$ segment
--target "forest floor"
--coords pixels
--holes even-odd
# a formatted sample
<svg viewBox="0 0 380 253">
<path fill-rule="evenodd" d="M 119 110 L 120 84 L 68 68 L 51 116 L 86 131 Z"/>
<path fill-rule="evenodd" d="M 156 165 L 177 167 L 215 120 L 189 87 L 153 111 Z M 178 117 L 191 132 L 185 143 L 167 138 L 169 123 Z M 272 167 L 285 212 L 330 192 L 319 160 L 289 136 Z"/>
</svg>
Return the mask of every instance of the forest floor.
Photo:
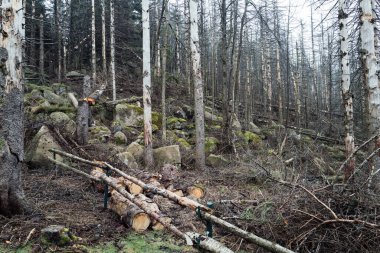
<svg viewBox="0 0 380 253">
<path fill-rule="evenodd" d="M 204 170 L 194 168 L 192 150 L 181 147 L 182 161 L 177 184 L 202 186 L 206 194 L 200 201 L 203 205 L 210 201 L 214 203 L 215 215 L 261 237 L 298 252 L 377 252 L 380 247 L 380 225 L 378 225 L 380 201 L 379 195 L 365 187 L 367 171 L 364 167 L 350 186 L 342 184 L 342 171 L 337 171 L 345 159 L 344 147 L 341 143 L 319 139 L 319 133 L 312 138 L 307 134 L 300 135 L 293 130 L 273 122 L 254 120 L 261 131 L 260 138 L 246 139 L 254 135 L 244 130 L 238 141 L 238 154 L 230 154 L 223 145 L 224 136 L 214 120 L 206 120 L 207 136 L 218 140 L 212 153 L 224 156 L 229 163 L 214 168 L 208 167 Z M 110 210 L 103 208 L 103 194 L 99 193 L 88 179 L 60 168 L 50 169 L 30 166 L 24 168 L 22 177 L 23 189 L 32 209 L 26 214 L 10 218 L 0 216 L 0 252 L 9 253 L 53 252 L 126 253 L 174 253 L 199 252 L 196 248 L 189 247 L 166 231 L 146 231 L 139 234 L 122 225 L 119 217 Z M 117 152 L 110 147 L 125 149 L 130 141 L 138 140 L 143 127 L 127 128 L 128 144 L 118 145 L 115 141 L 111 130 L 115 119 L 104 119 L 104 109 L 99 106 L 92 110 L 98 124 L 108 129 L 109 134 L 105 140 L 95 136 L 97 142 L 81 147 L 87 154 L 85 158 L 109 162 L 128 173 L 139 178 L 142 168 L 130 170 L 117 159 Z M 29 90 L 26 106 L 33 112 L 33 108 L 44 109 L 43 113 L 27 113 L 27 145 L 38 130 L 49 121 L 52 111 L 47 109 L 64 109 L 71 119 L 75 119 L 75 110 L 58 105 L 46 108 L 40 106 L 48 100 L 47 94 L 51 94 L 52 88 L 33 85 Z M 204 235 L 206 227 L 192 210 L 165 202 L 159 202 L 160 209 L 172 218 L 172 224 L 184 232 L 194 231 Z M 41 239 L 41 229 L 51 225 L 62 225 L 68 228 L 76 238 L 70 245 L 62 247 L 44 243 Z M 234 251 L 242 253 L 266 251 L 214 225 L 214 237 Z M 191 119 L 176 121 L 171 131 L 185 137 L 179 139 L 174 133 L 171 144 L 176 144 L 185 138 L 193 146 L 193 123 Z M 168 114 L 173 115 L 186 101 L 170 99 Z M 76 147 L 60 143 L 64 150 L 71 153 L 80 154 Z M 168 96 L 179 98 L 183 92 L 174 87 Z M 369 155 L 362 151 L 357 153 L 358 165 Z M 159 137 L 157 133 L 154 137 L 155 148 L 160 146 Z M 149 169 L 149 173 L 160 172 L 161 168 Z M 90 172 L 92 168 L 81 165 L 82 170 Z M 158 93 L 152 102 L 158 104 Z M 183 128 L 178 132 L 177 123 Z M 128 93 L 139 94 L 136 90 Z M 53 102 L 59 97 L 53 96 Z"/>
</svg>

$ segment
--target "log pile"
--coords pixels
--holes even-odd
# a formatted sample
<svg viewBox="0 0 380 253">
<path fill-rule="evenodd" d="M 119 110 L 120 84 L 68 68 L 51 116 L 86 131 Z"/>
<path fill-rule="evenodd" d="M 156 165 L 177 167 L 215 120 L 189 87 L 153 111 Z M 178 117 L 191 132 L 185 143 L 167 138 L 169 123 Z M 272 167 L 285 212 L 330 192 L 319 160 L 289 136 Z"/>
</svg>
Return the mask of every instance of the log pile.
<svg viewBox="0 0 380 253">
<path fill-rule="evenodd" d="M 174 178 L 166 175 L 161 175 L 147 176 L 148 180 L 147 184 L 140 180 L 123 172 L 107 163 L 95 161 L 90 161 L 59 150 L 49 150 L 52 152 L 95 167 L 90 174 L 88 174 L 51 158 L 48 159 L 61 167 L 75 172 L 92 180 L 95 184 L 102 183 L 106 184 L 113 189 L 108 193 L 111 195 L 110 208 L 119 215 L 122 222 L 133 229 L 139 231 L 143 231 L 151 225 L 153 229 L 166 229 L 185 241 L 189 245 L 196 245 L 201 248 L 213 252 L 224 252 L 228 253 L 233 252 L 222 244 L 210 238 L 204 237 L 198 234 L 191 232 L 184 233 L 171 223 L 171 219 L 159 210 L 158 205 L 148 195 L 158 195 L 162 198 L 168 199 L 176 204 L 196 210 L 201 218 L 222 227 L 229 232 L 272 252 L 290 253 L 294 252 L 275 243 L 267 240 L 244 230 L 228 222 L 213 215 L 209 208 L 190 198 L 180 196 L 169 190 L 165 186 L 175 188 L 171 182 Z M 107 176 L 103 169 L 112 171 L 120 177 Z M 140 187 L 144 192 L 132 194 L 131 192 Z"/>
</svg>

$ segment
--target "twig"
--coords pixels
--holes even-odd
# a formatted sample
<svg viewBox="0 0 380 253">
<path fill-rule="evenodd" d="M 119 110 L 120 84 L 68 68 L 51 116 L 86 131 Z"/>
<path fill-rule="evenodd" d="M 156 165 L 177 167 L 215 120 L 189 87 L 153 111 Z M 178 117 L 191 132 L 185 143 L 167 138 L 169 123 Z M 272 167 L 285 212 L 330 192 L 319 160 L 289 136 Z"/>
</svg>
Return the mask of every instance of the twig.
<svg viewBox="0 0 380 253">
<path fill-rule="evenodd" d="M 35 233 L 36 229 L 37 228 L 33 228 L 29 233 L 27 237 L 26 238 L 26 239 L 23 244 L 24 247 L 28 242 L 33 234 Z"/>
<path fill-rule="evenodd" d="M 341 165 L 337 171 L 338 172 L 340 172 L 352 158 L 355 154 L 369 143 L 375 139 L 379 135 L 375 135 L 373 136 L 362 144 L 351 153 L 347 158 Z"/>
<path fill-rule="evenodd" d="M 338 219 L 338 217 L 333 210 L 324 203 L 314 194 L 306 188 L 304 186 L 300 185 L 297 186 L 299 187 L 305 191 L 310 195 L 316 200 L 330 212 L 334 218 L 334 219 Z"/>
</svg>

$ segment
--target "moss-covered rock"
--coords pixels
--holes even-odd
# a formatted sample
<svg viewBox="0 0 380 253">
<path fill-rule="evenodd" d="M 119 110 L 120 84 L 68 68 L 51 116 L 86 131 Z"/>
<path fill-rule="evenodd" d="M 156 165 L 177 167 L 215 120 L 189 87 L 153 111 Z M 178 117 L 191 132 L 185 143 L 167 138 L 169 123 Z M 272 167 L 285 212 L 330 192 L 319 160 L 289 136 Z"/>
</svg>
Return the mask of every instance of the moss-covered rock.
<svg viewBox="0 0 380 253">
<path fill-rule="evenodd" d="M 183 138 L 179 138 L 178 137 L 177 142 L 179 145 L 179 146 L 185 150 L 189 150 L 191 149 L 191 145 Z"/>
<path fill-rule="evenodd" d="M 62 105 L 65 104 L 69 104 L 67 100 L 60 96 L 56 94 L 52 91 L 48 90 L 45 90 L 43 94 L 44 97 L 49 103 L 54 104 L 58 104 Z"/>
<path fill-rule="evenodd" d="M 175 117 L 170 117 L 168 118 L 167 119 L 167 124 L 168 128 L 175 129 L 182 129 L 184 128 L 184 124 L 182 124 L 186 122 L 186 119 L 179 118 Z"/>
<path fill-rule="evenodd" d="M 261 137 L 258 135 L 254 133 L 249 131 L 245 131 L 243 134 L 244 140 L 247 144 L 252 144 L 256 146 L 259 145 L 261 145 L 262 141 Z"/>
<path fill-rule="evenodd" d="M 214 168 L 225 166 L 228 164 L 228 160 L 223 157 L 222 155 L 217 155 L 211 154 L 207 157 L 206 161 L 206 165 L 210 166 Z"/>
<path fill-rule="evenodd" d="M 46 90 L 53 91 L 53 89 L 51 87 L 42 85 L 39 85 L 31 83 L 27 83 L 26 85 L 25 83 L 25 88 L 26 88 L 25 92 L 31 92 L 33 90 L 38 90 L 42 92 Z"/>
<path fill-rule="evenodd" d="M 123 152 L 116 155 L 117 158 L 131 169 L 138 169 L 139 166 L 138 165 L 134 157 L 131 153 L 127 152 Z"/>
<path fill-rule="evenodd" d="M 217 147 L 217 146 L 219 143 L 218 139 L 217 139 L 214 137 L 206 137 L 205 140 L 205 152 L 207 153 L 211 153 L 215 151 L 216 151 Z"/>
<path fill-rule="evenodd" d="M 152 112 L 152 124 L 156 125 L 160 130 L 162 127 L 162 114 L 157 112 Z"/>
<path fill-rule="evenodd" d="M 261 135 L 261 130 L 257 125 L 252 122 L 250 122 L 249 125 L 249 131 L 250 131 L 256 134 Z"/>
<path fill-rule="evenodd" d="M 115 133 L 114 136 L 114 140 L 116 144 L 121 145 L 126 144 L 127 142 L 127 138 L 125 134 L 123 132 L 119 131 Z"/>
<path fill-rule="evenodd" d="M 60 95 L 66 93 L 68 89 L 66 85 L 62 83 L 53 83 L 51 86 L 53 90 L 55 93 Z"/>
<path fill-rule="evenodd" d="M 153 154 L 155 162 L 159 167 L 165 164 L 172 164 L 174 165 L 181 164 L 181 155 L 180 150 L 178 145 L 173 145 L 171 146 L 167 146 L 159 148 L 153 150 Z"/>
<path fill-rule="evenodd" d="M 105 126 L 91 126 L 93 127 L 89 127 L 90 138 L 88 139 L 92 140 L 92 143 L 102 143 L 107 142 L 111 135 L 111 131 Z"/>
<path fill-rule="evenodd" d="M 76 130 L 76 124 L 68 115 L 63 112 L 54 112 L 50 114 L 49 118 L 50 123 L 59 129 L 68 134 L 74 134 Z"/>
<path fill-rule="evenodd" d="M 42 126 L 38 132 L 33 138 L 29 144 L 26 149 L 26 162 L 30 163 L 34 167 L 53 168 L 54 164 L 47 158 L 53 158 L 53 154 L 48 149 L 56 149 L 60 150 L 61 148 L 59 144 L 55 140 L 51 132 L 46 126 Z M 63 161 L 62 157 L 56 154 L 56 161 Z"/>
<path fill-rule="evenodd" d="M 115 119 L 122 122 L 127 126 L 140 127 L 142 126 L 143 118 L 143 108 L 138 106 L 139 105 L 125 104 L 120 104 L 116 105 L 115 110 L 116 114 Z"/>
<path fill-rule="evenodd" d="M 126 149 L 126 151 L 130 153 L 134 157 L 136 161 L 138 161 L 142 160 L 144 151 L 144 147 L 138 143 L 136 142 L 132 142 L 131 145 L 130 143 Z"/>
</svg>

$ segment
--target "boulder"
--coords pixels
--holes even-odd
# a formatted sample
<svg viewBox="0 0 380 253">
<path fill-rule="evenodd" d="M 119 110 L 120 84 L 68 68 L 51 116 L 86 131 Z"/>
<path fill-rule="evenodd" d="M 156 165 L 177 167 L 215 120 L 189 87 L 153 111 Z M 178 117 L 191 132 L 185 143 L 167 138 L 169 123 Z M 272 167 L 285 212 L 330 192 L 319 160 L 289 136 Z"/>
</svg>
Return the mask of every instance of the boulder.
<svg viewBox="0 0 380 253">
<path fill-rule="evenodd" d="M 115 110 L 116 110 L 115 119 L 116 121 L 120 121 L 126 126 L 141 127 L 143 124 L 143 108 L 140 107 L 136 105 L 128 104 L 117 104 Z"/>
<path fill-rule="evenodd" d="M 165 164 L 172 164 L 174 165 L 181 164 L 181 155 L 179 147 L 179 145 L 173 145 L 171 146 L 167 146 L 158 148 L 153 150 L 153 154 L 155 162 L 157 166 L 161 166 Z"/>
<path fill-rule="evenodd" d="M 50 123 L 56 127 L 61 130 L 63 130 L 64 133 L 70 134 L 74 134 L 76 130 L 76 124 L 68 115 L 63 112 L 54 112 L 50 114 L 49 119 Z"/>
<path fill-rule="evenodd" d="M 138 169 L 138 165 L 134 157 L 131 153 L 127 152 L 123 152 L 116 155 L 118 159 L 126 165 L 131 169 L 136 170 L 134 169 Z"/>
<path fill-rule="evenodd" d="M 49 90 L 45 90 L 44 93 L 44 97 L 49 103 L 54 104 L 65 104 L 67 101 L 63 98 L 60 96 Z"/>
<path fill-rule="evenodd" d="M 127 142 L 127 138 L 125 134 L 123 132 L 119 131 L 114 134 L 114 139 L 115 143 L 120 145 L 128 143 Z"/>
<path fill-rule="evenodd" d="M 167 120 L 167 124 L 168 128 L 172 129 L 176 129 L 179 130 L 184 128 L 184 124 L 186 121 L 185 119 L 181 118 L 173 117 L 169 117 Z"/>
<path fill-rule="evenodd" d="M 142 160 L 144 152 L 144 147 L 136 142 L 132 142 L 131 145 L 130 143 L 126 149 L 126 151 L 130 153 L 134 157 L 136 161 L 138 161 Z"/>
<path fill-rule="evenodd" d="M 107 142 L 111 135 L 111 131 L 105 126 L 91 126 L 93 127 L 89 127 L 89 131 L 90 137 L 89 135 L 90 143 L 103 143 Z"/>
<path fill-rule="evenodd" d="M 262 142 L 262 140 L 260 136 L 254 133 L 249 131 L 245 131 L 243 135 L 244 140 L 246 143 L 247 144 L 252 144 L 256 146 L 261 144 Z"/>
<path fill-rule="evenodd" d="M 191 149 L 191 145 L 183 138 L 178 138 L 177 141 L 178 145 L 179 144 L 181 148 L 185 150 L 189 150 Z"/>
<path fill-rule="evenodd" d="M 85 76 L 77 71 L 71 71 L 66 74 L 66 78 L 70 79 L 74 78 L 74 79 L 78 78 L 82 78 Z"/>
<path fill-rule="evenodd" d="M 204 114 L 205 119 L 211 121 L 222 123 L 223 119 L 222 118 L 215 115 L 207 111 L 205 111 Z"/>
<path fill-rule="evenodd" d="M 256 134 L 260 135 L 261 133 L 261 129 L 256 125 L 252 122 L 250 122 L 249 125 L 249 131 L 250 131 Z"/>
<path fill-rule="evenodd" d="M 184 118 L 191 119 L 194 117 L 194 111 L 192 107 L 187 105 L 185 105 L 182 107 L 182 111 L 185 113 L 186 117 Z"/>
<path fill-rule="evenodd" d="M 207 157 L 206 161 L 206 165 L 210 166 L 211 167 L 215 168 L 223 166 L 226 166 L 228 164 L 228 160 L 223 157 L 222 155 L 217 155 L 211 154 Z"/>
<path fill-rule="evenodd" d="M 61 83 L 53 83 L 51 86 L 53 90 L 56 94 L 61 95 L 67 92 L 67 86 L 65 84 Z"/>
<path fill-rule="evenodd" d="M 56 149 L 60 150 L 61 148 L 59 144 L 55 140 L 48 127 L 42 126 L 38 132 L 34 137 L 26 149 L 26 162 L 30 163 L 34 167 L 50 168 L 54 168 L 54 164 L 48 160 L 48 157 L 53 158 L 53 154 L 48 149 Z M 56 154 L 56 160 L 63 161 L 62 157 Z"/>
<path fill-rule="evenodd" d="M 70 229 L 63 227 L 65 226 L 57 225 L 51 225 L 41 230 L 41 240 L 43 244 L 54 244 L 60 246 L 64 246 L 69 244 L 77 239 L 69 230 Z"/>
</svg>

